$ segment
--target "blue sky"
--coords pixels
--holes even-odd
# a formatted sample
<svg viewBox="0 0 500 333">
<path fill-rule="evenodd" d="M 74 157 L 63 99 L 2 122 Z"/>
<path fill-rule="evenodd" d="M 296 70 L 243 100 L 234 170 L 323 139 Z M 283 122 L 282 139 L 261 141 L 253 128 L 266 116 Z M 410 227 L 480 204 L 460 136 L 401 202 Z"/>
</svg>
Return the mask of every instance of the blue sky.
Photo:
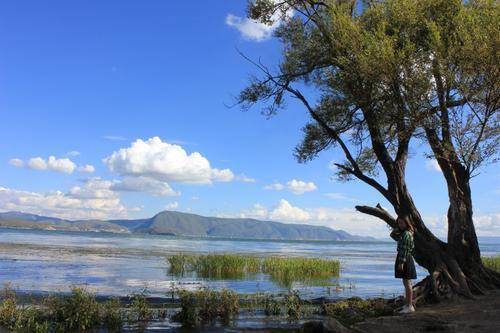
<svg viewBox="0 0 500 333">
<path fill-rule="evenodd" d="M 216 216 L 244 216 L 298 223 L 325 225 L 359 234 L 382 236 L 388 232 L 383 223 L 354 212 L 354 204 L 386 204 L 374 191 L 359 183 L 342 183 L 332 180 L 331 162 L 341 157 L 338 151 L 326 151 L 309 164 L 298 164 L 293 157 L 293 149 L 301 138 L 301 128 L 308 120 L 307 112 L 291 100 L 287 109 L 271 119 L 262 116 L 257 108 L 247 113 L 227 106 L 256 70 L 238 54 L 237 49 L 272 66 L 279 59 L 280 45 L 271 37 L 272 27 L 264 27 L 244 19 L 246 1 L 151 1 L 10 1 L 0 3 L 0 164 L 0 210 L 18 210 L 70 218 L 128 218 L 148 217 L 166 208 Z M 428 147 L 415 141 L 408 169 L 408 183 L 422 214 L 433 230 L 440 235 L 445 234 L 446 193 L 442 176 L 423 155 Z M 500 235 L 500 210 L 498 204 L 500 192 L 498 164 L 482 169 L 482 173 L 472 181 L 476 221 L 479 235 Z"/>
</svg>

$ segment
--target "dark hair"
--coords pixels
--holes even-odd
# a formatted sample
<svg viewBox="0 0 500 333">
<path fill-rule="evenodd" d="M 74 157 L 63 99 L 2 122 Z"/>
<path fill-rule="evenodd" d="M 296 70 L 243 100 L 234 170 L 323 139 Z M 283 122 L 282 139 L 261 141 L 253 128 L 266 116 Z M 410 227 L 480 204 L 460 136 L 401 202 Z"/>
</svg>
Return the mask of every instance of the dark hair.
<svg viewBox="0 0 500 333">
<path fill-rule="evenodd" d="M 414 233 L 415 229 L 410 219 L 410 217 L 408 214 L 404 214 L 397 217 L 397 220 L 401 220 L 405 222 L 406 228 L 408 230 L 413 233 Z"/>
</svg>

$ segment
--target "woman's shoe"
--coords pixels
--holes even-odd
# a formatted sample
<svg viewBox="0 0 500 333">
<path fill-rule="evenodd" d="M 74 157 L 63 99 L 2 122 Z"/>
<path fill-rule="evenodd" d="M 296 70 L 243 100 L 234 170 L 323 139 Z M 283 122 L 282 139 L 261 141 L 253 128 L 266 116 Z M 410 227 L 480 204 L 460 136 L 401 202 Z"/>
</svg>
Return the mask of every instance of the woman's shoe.
<svg viewBox="0 0 500 333">
<path fill-rule="evenodd" d="M 399 311 L 399 313 L 404 314 L 412 313 L 415 312 L 415 307 L 413 305 L 409 306 L 405 305 L 401 311 Z"/>
</svg>

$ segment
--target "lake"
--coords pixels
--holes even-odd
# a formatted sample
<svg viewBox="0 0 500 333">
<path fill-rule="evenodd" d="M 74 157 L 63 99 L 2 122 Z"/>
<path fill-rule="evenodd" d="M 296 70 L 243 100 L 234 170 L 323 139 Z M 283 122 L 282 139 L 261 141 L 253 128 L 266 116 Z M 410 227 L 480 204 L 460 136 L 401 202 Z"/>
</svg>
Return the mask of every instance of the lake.
<svg viewBox="0 0 500 333">
<path fill-rule="evenodd" d="M 402 294 L 403 290 L 401 282 L 393 278 L 393 268 L 396 251 L 396 243 L 391 241 L 363 242 L 333 241 L 277 241 L 194 238 L 153 235 L 112 234 L 8 229 L 0 229 L 0 283 L 11 283 L 14 288 L 27 292 L 66 292 L 71 285 L 84 285 L 90 290 L 100 295 L 124 295 L 139 292 L 146 288 L 150 296 L 166 296 L 172 288 L 196 289 L 201 287 L 228 288 L 240 293 L 275 292 L 286 292 L 285 288 L 271 281 L 268 275 L 262 274 L 239 280 L 206 280 L 193 275 L 180 278 L 169 274 L 166 255 L 182 252 L 199 253 L 241 253 L 262 256 L 301 256 L 339 259 L 341 263 L 340 277 L 330 282 L 341 286 L 336 288 L 329 285 L 320 285 L 294 283 L 293 288 L 306 298 L 320 297 L 341 298 L 354 296 L 367 297 L 381 296 L 386 297 Z M 481 244 L 482 255 L 490 256 L 500 254 L 500 244 Z M 418 280 L 427 274 L 423 268 L 417 267 Z"/>
</svg>

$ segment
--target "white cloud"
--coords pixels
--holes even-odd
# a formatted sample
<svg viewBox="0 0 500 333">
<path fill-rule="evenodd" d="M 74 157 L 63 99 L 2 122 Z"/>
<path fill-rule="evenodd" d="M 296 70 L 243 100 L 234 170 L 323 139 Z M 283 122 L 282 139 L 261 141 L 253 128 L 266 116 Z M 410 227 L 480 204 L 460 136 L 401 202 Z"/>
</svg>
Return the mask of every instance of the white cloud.
<svg viewBox="0 0 500 333">
<path fill-rule="evenodd" d="M 258 41 L 262 41 L 270 38 L 273 32 L 282 22 L 283 16 L 288 18 L 293 16 L 293 10 L 289 8 L 284 15 L 278 10 L 271 18 L 272 24 L 267 24 L 261 23 L 257 21 L 246 17 L 244 18 L 231 14 L 227 15 L 225 22 L 228 26 L 236 28 L 241 34 L 245 38 L 251 40 Z"/>
<path fill-rule="evenodd" d="M 82 187 L 73 187 L 68 194 L 60 191 L 56 191 L 47 193 L 40 193 L 11 189 L 0 187 L 0 209 L 7 210 L 19 211 L 68 219 L 98 219 L 123 218 L 127 216 L 127 210 L 121 203 L 119 197 L 113 192 L 106 189 L 106 183 L 101 183 L 100 180 L 93 180 L 88 182 Z"/>
<path fill-rule="evenodd" d="M 269 214 L 269 219 L 275 220 L 301 222 L 307 221 L 311 219 L 311 215 L 306 211 L 298 207 L 293 206 L 286 200 L 282 199 L 279 203 Z"/>
<path fill-rule="evenodd" d="M 46 161 L 43 158 L 39 157 L 35 157 L 37 158 L 32 158 L 28 160 L 27 166 L 32 169 L 41 170 L 45 170 L 47 169 L 47 165 Z"/>
<path fill-rule="evenodd" d="M 441 169 L 436 159 L 430 159 L 426 161 L 425 165 L 427 170 L 441 172 Z"/>
<path fill-rule="evenodd" d="M 82 154 L 78 151 L 74 150 L 75 151 L 71 151 L 66 154 L 66 155 L 74 157 L 81 155 Z"/>
<path fill-rule="evenodd" d="M 345 200 L 350 199 L 342 193 L 327 193 L 324 195 L 331 199 L 336 200 Z"/>
<path fill-rule="evenodd" d="M 256 181 L 256 179 L 249 177 L 244 174 L 237 175 L 235 179 L 238 181 L 246 183 L 255 183 Z"/>
<path fill-rule="evenodd" d="M 324 195 L 333 200 L 340 200 L 351 201 L 353 202 L 358 201 L 357 199 L 350 197 L 342 193 L 333 192 L 331 193 L 324 193 L 326 194 Z"/>
<path fill-rule="evenodd" d="M 47 170 L 69 174 L 73 173 L 76 168 L 76 164 L 67 158 L 57 158 L 54 156 L 50 156 L 47 160 L 41 157 L 30 158 L 27 163 L 27 167 L 31 169 L 40 170 Z"/>
<path fill-rule="evenodd" d="M 269 214 L 268 209 L 263 206 L 259 204 L 254 204 L 251 210 L 243 210 L 239 215 L 240 218 L 246 218 L 263 219 L 267 219 L 269 218 Z"/>
<path fill-rule="evenodd" d="M 377 237 L 388 237 L 389 231 L 384 222 L 378 219 L 358 212 L 353 208 L 342 208 L 336 209 L 327 207 L 309 208 L 303 208 L 295 206 L 286 200 L 282 199 L 277 205 L 269 209 L 264 206 L 256 203 L 251 209 L 244 210 L 237 216 L 243 218 L 254 218 L 262 220 L 273 220 L 278 222 L 291 223 L 303 223 L 313 225 L 326 226 L 335 229 L 344 230 L 353 234 Z M 220 214 L 222 216 L 228 217 L 232 215 Z"/>
<path fill-rule="evenodd" d="M 226 18 L 225 22 L 228 26 L 236 28 L 242 35 L 245 38 L 250 40 L 261 41 L 265 40 L 271 37 L 274 30 L 278 25 L 278 22 L 271 25 L 267 25 L 248 18 L 243 18 L 232 14 L 228 14 Z"/>
<path fill-rule="evenodd" d="M 264 186 L 264 189 L 269 190 L 273 190 L 280 191 L 284 189 L 286 187 L 283 184 L 279 183 L 275 183 L 268 185 Z"/>
<path fill-rule="evenodd" d="M 312 182 L 305 182 L 300 180 L 292 179 L 291 181 L 287 182 L 287 188 L 294 194 L 298 195 L 303 194 L 307 192 L 313 191 L 317 189 L 317 186 Z"/>
<path fill-rule="evenodd" d="M 107 135 L 103 137 L 104 139 L 112 141 L 126 141 L 127 139 L 125 137 L 113 135 Z"/>
<path fill-rule="evenodd" d="M 45 159 L 41 157 L 35 157 L 31 158 L 25 163 L 23 160 L 16 158 L 10 160 L 9 163 L 17 167 L 27 167 L 31 169 L 38 170 L 47 170 L 69 174 L 71 174 L 76 170 L 83 173 L 91 173 L 95 172 L 94 166 L 88 164 L 77 167 L 75 163 L 68 158 L 57 158 L 54 156 L 49 156 L 49 158 Z M 68 155 L 77 156 L 79 153 L 75 151 L 67 153 Z"/>
<path fill-rule="evenodd" d="M 115 181 L 111 187 L 111 189 L 115 191 L 134 192 L 144 192 L 160 196 L 177 196 L 181 193 L 173 190 L 168 183 L 157 180 L 156 179 L 142 176 L 139 177 L 124 177 L 124 179 L 119 181 Z"/>
<path fill-rule="evenodd" d="M 140 139 L 133 142 L 130 147 L 121 149 L 114 152 L 103 160 L 110 170 L 116 172 L 123 176 L 142 177 L 147 177 L 166 182 L 192 183 L 205 184 L 211 183 L 215 181 L 226 182 L 233 180 L 234 176 L 231 170 L 227 169 L 222 170 L 211 167 L 210 162 L 198 152 L 188 154 L 181 146 L 164 142 L 158 137 L 154 137 L 144 141 Z"/>
<path fill-rule="evenodd" d="M 9 164 L 13 166 L 21 168 L 22 167 L 24 167 L 24 161 L 20 160 L 22 159 L 17 158 L 13 158 L 9 160 Z"/>
<path fill-rule="evenodd" d="M 78 167 L 78 169 L 77 170 L 82 173 L 94 173 L 95 171 L 95 170 L 94 166 L 88 164 L 83 166 Z"/>
<path fill-rule="evenodd" d="M 179 206 L 178 202 L 174 201 L 176 202 L 171 202 L 166 205 L 165 208 L 167 210 L 173 210 L 178 208 Z"/>
<path fill-rule="evenodd" d="M 294 194 L 299 195 L 303 194 L 307 192 L 313 191 L 317 189 L 317 186 L 312 182 L 307 182 L 299 180 L 293 179 L 289 181 L 284 185 L 280 183 L 275 183 L 268 185 L 264 186 L 264 189 L 269 190 L 273 190 L 280 191 L 285 189 L 286 188 L 287 189 Z"/>
</svg>

